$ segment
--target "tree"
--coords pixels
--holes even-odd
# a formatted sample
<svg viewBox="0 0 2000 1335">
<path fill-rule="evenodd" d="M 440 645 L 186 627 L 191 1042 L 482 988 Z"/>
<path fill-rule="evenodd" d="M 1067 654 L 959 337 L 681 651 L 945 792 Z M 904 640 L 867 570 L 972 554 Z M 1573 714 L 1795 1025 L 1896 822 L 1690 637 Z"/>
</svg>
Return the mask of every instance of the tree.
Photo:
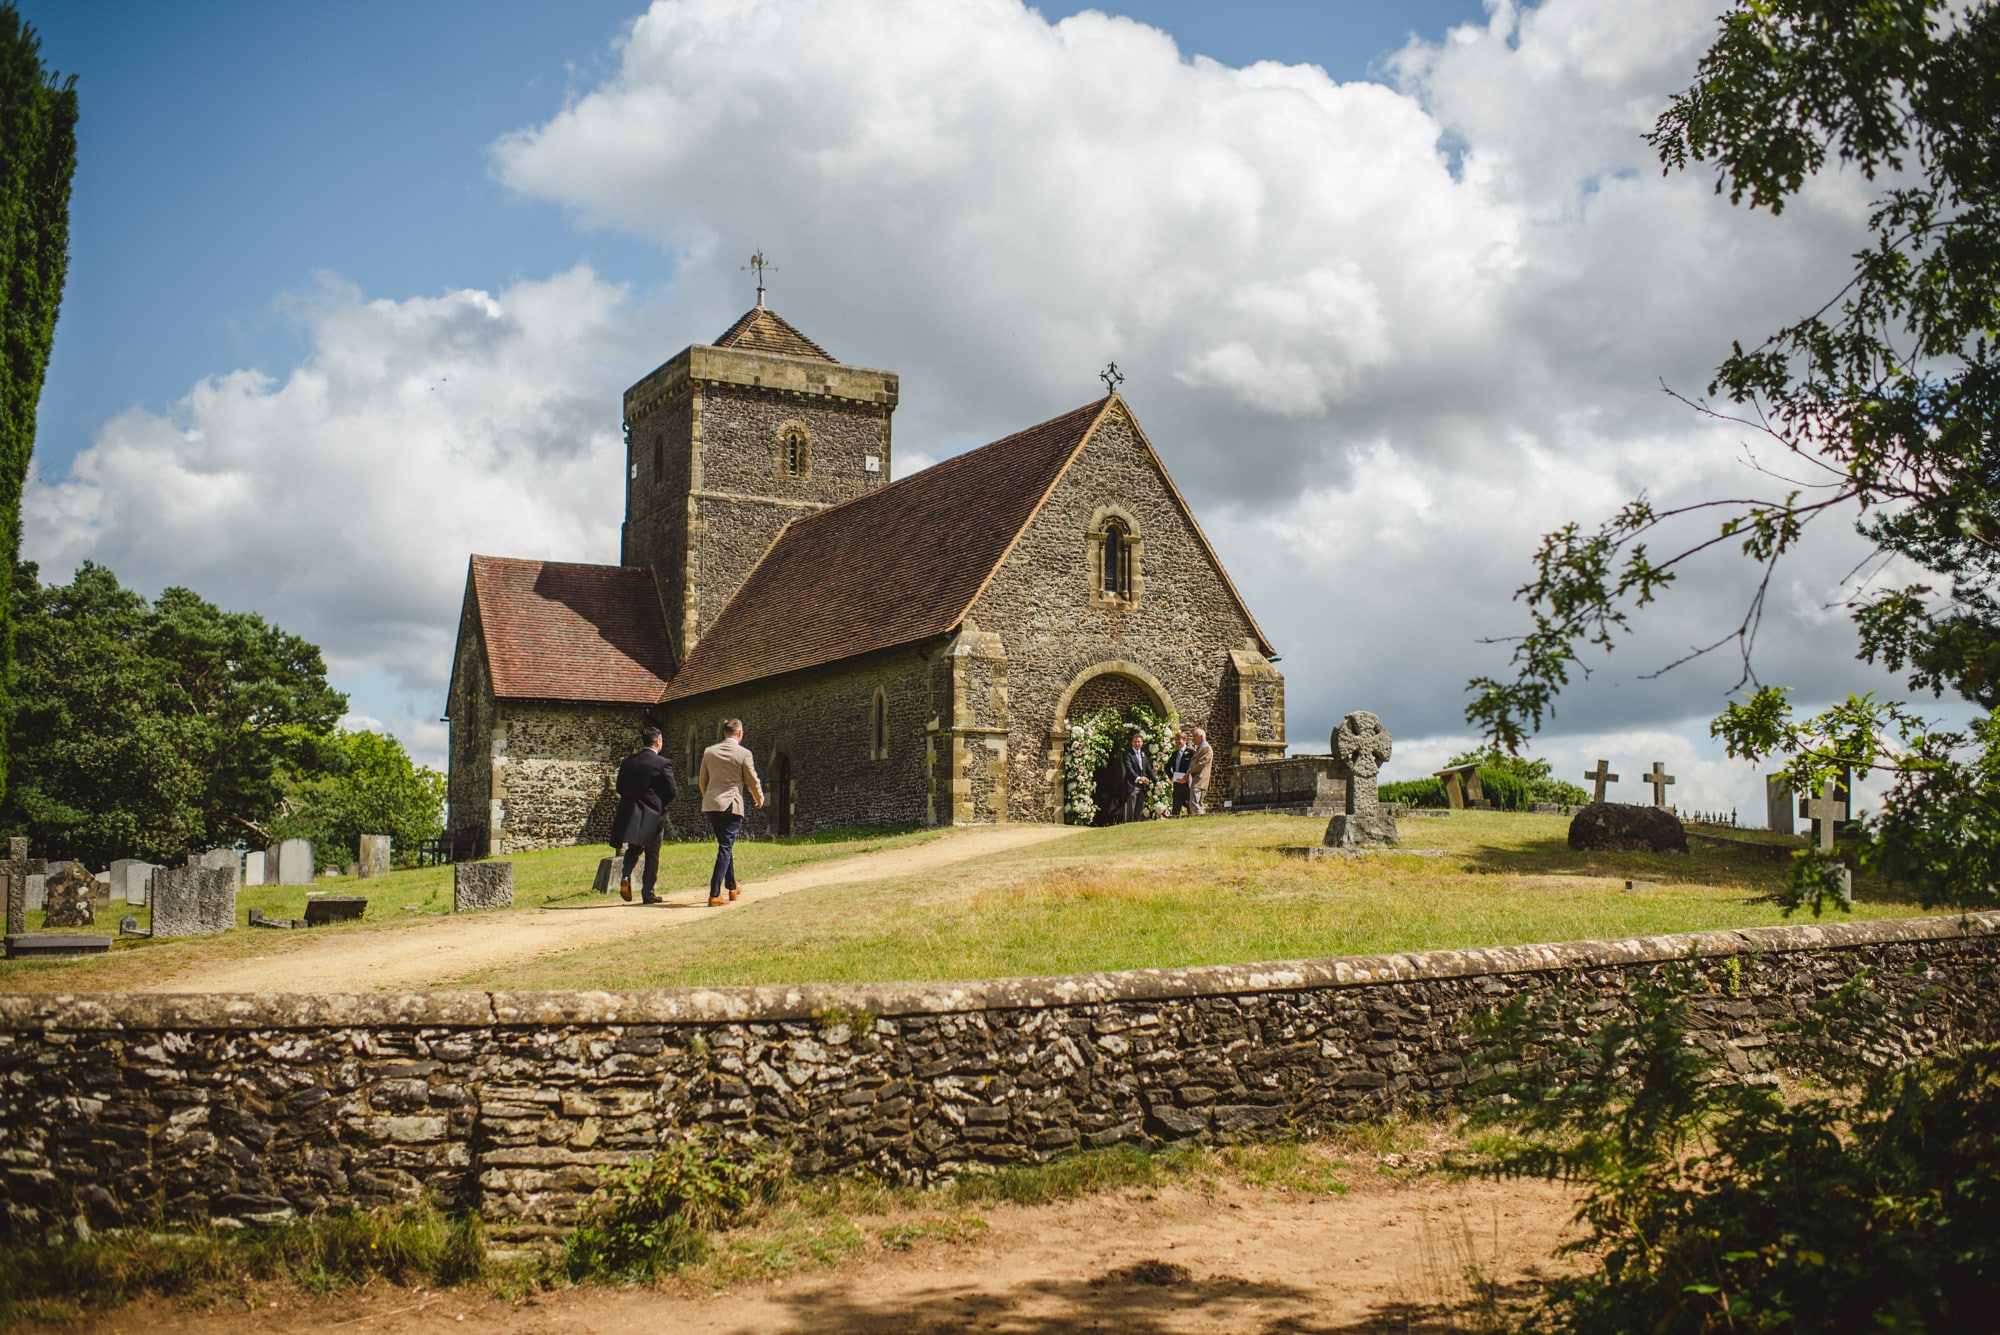
<svg viewBox="0 0 2000 1335">
<path fill-rule="evenodd" d="M 74 77 L 60 82 L 41 65 L 38 38 L 10 3 L 0 3 L 0 536 L 9 570 L 18 557 L 21 495 L 35 438 L 36 416 L 66 274 L 69 195 L 75 159 L 75 126 L 78 108 Z M 6 791 L 10 747 L 4 731 L 13 660 L 14 622 L 12 607 L 0 599 L 0 795 Z"/>
<path fill-rule="evenodd" d="M 361 834 L 386 834 L 392 838 L 392 855 L 397 865 L 413 865 L 419 844 L 441 834 L 446 776 L 428 767 L 416 766 L 395 737 L 364 731 L 335 733 L 329 749 L 337 759 L 329 772 L 313 774 L 294 771 L 288 778 L 282 813 L 269 823 L 269 832 L 276 838 L 304 837 L 313 840 L 316 860 L 323 867 L 340 867 L 356 853 Z"/>
<path fill-rule="evenodd" d="M 1938 0 L 1740 0 L 1701 62 L 1693 86 L 1675 98 L 1649 137 L 1669 171 L 1712 163 L 1718 193 L 1778 215 L 1810 176 L 1835 161 L 1882 185 L 1848 284 L 1822 307 L 1751 348 L 1736 344 L 1697 407 L 1772 442 L 1803 481 L 1779 493 L 1656 509 L 1642 493 L 1594 531 L 1572 523 L 1542 539 L 1533 579 L 1520 590 L 1534 624 L 1514 645 L 1512 681 L 1475 678 L 1467 717 L 1511 752 L 1546 719 L 1588 645 L 1608 649 L 1697 553 L 1734 544 L 1763 574 L 1742 619 L 1699 653 L 1732 646 L 1741 655 L 1747 698 L 1731 703 L 1711 727 L 1735 757 L 1783 756 L 1795 791 L 1816 791 L 1846 767 L 1882 769 L 1892 780 L 1882 811 L 1843 854 L 1797 858 L 1791 902 L 1818 908 L 1839 890 L 1842 857 L 1915 888 L 1925 901 L 1977 906 L 2000 899 L 2000 621 L 2000 93 L 2000 14 L 1990 2 L 1963 7 Z M 1851 603 L 1862 658 L 1906 673 L 1910 689 L 1955 693 L 1986 712 L 1966 734 L 1938 730 L 1904 705 L 1859 695 L 1813 718 L 1797 718 L 1783 688 L 1757 681 L 1751 658 L 1771 573 L 1812 522 L 1849 515 L 1881 563 L 1898 557 L 1931 573 L 1928 578 Z M 1661 559 L 1648 550 L 1676 521 L 1717 518 L 1716 529 Z"/>
<path fill-rule="evenodd" d="M 98 863 L 121 855 L 166 860 L 198 848 L 234 843 L 280 814 L 286 782 L 298 772 L 322 773 L 343 761 L 332 737 L 346 698 L 328 685 L 318 648 L 247 613 L 224 613 L 186 589 L 168 589 L 154 606 L 120 584 L 113 572 L 86 561 L 67 586 L 42 586 L 34 563 L 16 565 L 13 593 L 20 631 L 11 717 L 15 780 L 0 803 L 0 825 L 25 833 L 39 846 Z"/>
</svg>

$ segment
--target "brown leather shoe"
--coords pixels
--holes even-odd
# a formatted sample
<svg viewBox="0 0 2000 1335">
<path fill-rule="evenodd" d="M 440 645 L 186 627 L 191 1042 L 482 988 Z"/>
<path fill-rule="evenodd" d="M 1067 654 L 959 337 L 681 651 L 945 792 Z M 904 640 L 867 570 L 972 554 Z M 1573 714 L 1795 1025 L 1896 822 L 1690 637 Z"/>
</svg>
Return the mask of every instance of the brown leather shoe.
<svg viewBox="0 0 2000 1335">
<path fill-rule="evenodd" d="M 729 902 L 735 902 L 739 897 L 741 887 L 729 888 L 728 895 Z"/>
<path fill-rule="evenodd" d="M 727 901 L 722 897 L 718 895 L 710 898 L 707 902 L 707 906 L 711 908 L 720 907 L 725 905 Z"/>
<path fill-rule="evenodd" d="M 631 880 L 629 876 L 623 878 L 620 883 L 619 892 L 623 900 L 629 903 L 632 899 L 632 891 Z"/>
</svg>

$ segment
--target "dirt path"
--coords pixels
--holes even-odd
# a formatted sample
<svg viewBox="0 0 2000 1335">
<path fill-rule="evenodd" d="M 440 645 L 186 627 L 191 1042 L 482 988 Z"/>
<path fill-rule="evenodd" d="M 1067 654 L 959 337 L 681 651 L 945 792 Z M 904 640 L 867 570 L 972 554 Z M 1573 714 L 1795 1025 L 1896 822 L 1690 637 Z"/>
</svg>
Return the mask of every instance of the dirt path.
<svg viewBox="0 0 2000 1335">
<path fill-rule="evenodd" d="M 581 907 L 453 918 L 406 928 L 315 937 L 273 936 L 272 947 L 251 958 L 198 964 L 133 990 L 156 992 L 336 992 L 422 990 L 442 987 L 475 972 L 640 934 L 673 930 L 709 914 L 704 887 L 670 894 L 660 909 L 622 903 L 615 898 Z M 957 829 L 927 843 L 809 864 L 748 885 L 734 908 L 804 889 L 932 871 L 1073 834 L 1073 826 L 1009 825 Z"/>
<path fill-rule="evenodd" d="M 1229 1332 L 1408 1335 L 1472 1329 L 1470 1270 L 1515 1292 L 1547 1272 L 1573 1206 L 1566 1194 L 1543 1184 L 1388 1180 L 1363 1173 L 1347 1196 L 1285 1194 L 1230 1184 L 1211 1192 L 1180 1187 L 1122 1191 L 1052 1206 L 987 1208 L 988 1229 L 967 1244 L 925 1240 L 900 1253 L 876 1245 L 840 1266 L 712 1291 L 580 1289 L 510 1301 L 470 1292 L 425 1293 L 386 1288 L 317 1302 L 259 1299 L 223 1312 L 193 1313 L 150 1302 L 80 1324 L 88 1335 L 144 1330 L 189 1335 L 283 1335 L 328 1329 L 395 1334 L 455 1328 L 512 1335 L 862 1335 L 921 1335 L 972 1330 L 1038 1335 L 1094 1330 L 1160 1335 Z"/>
</svg>

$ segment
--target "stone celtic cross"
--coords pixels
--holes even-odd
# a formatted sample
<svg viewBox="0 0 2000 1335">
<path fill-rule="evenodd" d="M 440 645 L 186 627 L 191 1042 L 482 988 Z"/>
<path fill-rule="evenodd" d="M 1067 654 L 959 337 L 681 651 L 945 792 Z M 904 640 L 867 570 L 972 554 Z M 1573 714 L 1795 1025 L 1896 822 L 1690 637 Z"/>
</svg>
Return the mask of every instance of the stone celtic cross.
<svg viewBox="0 0 2000 1335">
<path fill-rule="evenodd" d="M 1676 782 L 1675 777 L 1664 773 L 1664 763 L 1656 761 L 1648 774 L 1642 776 L 1642 780 L 1654 787 L 1654 806 L 1666 807 L 1665 787 Z"/>
<path fill-rule="evenodd" d="M 1332 734 L 1330 750 L 1348 771 L 1348 791 L 1346 810 L 1350 813 L 1365 813 L 1377 809 L 1377 778 L 1382 764 L 1392 757 L 1392 739 L 1378 716 L 1370 712 L 1357 711 L 1348 714 Z"/>
<path fill-rule="evenodd" d="M 1608 761 L 1599 759 L 1594 770 L 1585 772 L 1584 777 L 1594 783 L 1594 791 L 1593 802 L 1604 803 L 1607 783 L 1618 782 L 1620 775 L 1608 771 Z"/>
<path fill-rule="evenodd" d="M 1822 788 L 1820 796 L 1811 800 L 1807 805 L 1808 815 L 1818 823 L 1818 846 L 1823 850 L 1831 850 L 1834 845 L 1834 827 L 1836 822 L 1846 821 L 1848 817 L 1848 805 L 1838 798 L 1836 787 L 1832 781 L 1828 781 Z"/>
</svg>

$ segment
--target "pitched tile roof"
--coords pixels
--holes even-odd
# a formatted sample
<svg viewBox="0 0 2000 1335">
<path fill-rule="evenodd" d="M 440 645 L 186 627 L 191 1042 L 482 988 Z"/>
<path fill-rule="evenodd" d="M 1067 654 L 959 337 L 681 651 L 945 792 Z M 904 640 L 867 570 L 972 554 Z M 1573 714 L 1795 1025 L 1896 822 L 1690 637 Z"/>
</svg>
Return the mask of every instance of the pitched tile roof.
<svg viewBox="0 0 2000 1335">
<path fill-rule="evenodd" d="M 963 617 L 1111 403 L 1105 398 L 851 500 L 795 519 L 786 527 L 695 647 L 662 699 L 673 700 L 914 642 L 952 630 Z"/>
<path fill-rule="evenodd" d="M 468 576 L 477 605 L 495 697 L 649 705 L 658 700 L 674 670 L 673 652 L 652 571 L 648 568 L 547 562 L 473 555 Z"/>
<path fill-rule="evenodd" d="M 748 311 L 713 342 L 712 346 L 723 348 L 732 347 L 816 360 L 837 364 L 837 360 L 780 316 L 760 304 Z"/>
</svg>

